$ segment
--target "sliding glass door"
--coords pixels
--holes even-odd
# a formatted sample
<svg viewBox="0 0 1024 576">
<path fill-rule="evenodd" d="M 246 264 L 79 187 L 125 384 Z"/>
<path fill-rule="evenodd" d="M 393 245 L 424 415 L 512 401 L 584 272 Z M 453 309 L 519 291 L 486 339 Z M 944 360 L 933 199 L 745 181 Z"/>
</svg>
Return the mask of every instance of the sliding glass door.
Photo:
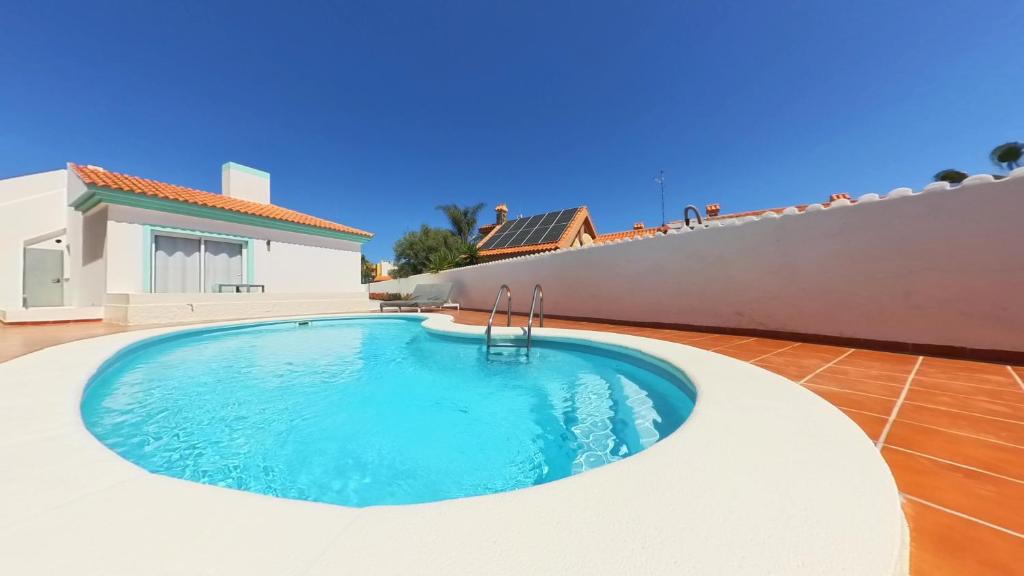
<svg viewBox="0 0 1024 576">
<path fill-rule="evenodd" d="M 153 291 L 159 293 L 188 293 L 201 292 L 200 239 L 158 235 L 154 239 L 153 280 Z"/>
<path fill-rule="evenodd" d="M 159 234 L 153 236 L 152 281 L 152 291 L 159 293 L 183 293 L 218 292 L 218 284 L 236 284 L 245 282 L 243 243 L 198 237 L 176 236 Z"/>
<path fill-rule="evenodd" d="M 238 284 L 243 282 L 243 268 L 242 245 L 238 243 L 209 240 L 204 240 L 204 279 L 206 292 L 218 292 L 218 284 Z"/>
</svg>

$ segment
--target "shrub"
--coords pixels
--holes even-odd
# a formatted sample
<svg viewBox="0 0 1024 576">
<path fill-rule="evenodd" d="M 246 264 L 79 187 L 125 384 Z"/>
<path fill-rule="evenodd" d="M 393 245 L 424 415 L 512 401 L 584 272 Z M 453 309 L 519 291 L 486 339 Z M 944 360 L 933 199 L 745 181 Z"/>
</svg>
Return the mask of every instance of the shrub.
<svg viewBox="0 0 1024 576">
<path fill-rule="evenodd" d="M 381 301 L 408 300 L 411 296 L 411 294 L 376 292 L 369 292 L 369 298 L 373 300 Z"/>
</svg>

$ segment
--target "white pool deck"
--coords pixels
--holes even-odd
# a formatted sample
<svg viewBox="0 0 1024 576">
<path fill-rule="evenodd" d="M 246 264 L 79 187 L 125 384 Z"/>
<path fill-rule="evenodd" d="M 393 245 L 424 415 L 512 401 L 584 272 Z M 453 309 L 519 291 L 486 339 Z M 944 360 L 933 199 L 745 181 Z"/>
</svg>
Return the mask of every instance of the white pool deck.
<svg viewBox="0 0 1024 576">
<path fill-rule="evenodd" d="M 418 505 L 357 508 L 276 498 L 154 475 L 120 458 L 92 436 L 82 422 L 79 406 L 85 383 L 106 358 L 130 343 L 184 328 L 174 327 L 121 333 L 58 345 L 0 364 L 0 574 L 148 575 L 509 574 L 880 575 L 907 574 L 908 537 L 895 481 L 871 440 L 835 407 L 785 378 L 732 358 L 670 342 L 602 332 L 535 328 L 534 338 L 580 339 L 632 348 L 675 365 L 687 374 L 699 392 L 694 412 L 679 430 L 639 455 L 583 474 L 519 491 Z M 455 324 L 449 315 L 421 314 L 426 329 L 481 338 L 482 328 Z M 500 328 L 495 335 L 522 334 L 519 328 Z"/>
</svg>

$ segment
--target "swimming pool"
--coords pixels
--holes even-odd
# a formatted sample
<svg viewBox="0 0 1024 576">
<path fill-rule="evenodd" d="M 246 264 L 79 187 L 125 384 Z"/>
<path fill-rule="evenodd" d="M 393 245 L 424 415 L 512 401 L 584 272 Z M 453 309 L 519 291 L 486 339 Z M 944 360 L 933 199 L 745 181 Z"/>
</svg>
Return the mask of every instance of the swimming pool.
<svg viewBox="0 0 1024 576">
<path fill-rule="evenodd" d="M 149 471 L 178 478 L 281 497 L 354 506 L 417 503 L 508 491 L 553 481 L 629 457 L 649 447 L 679 427 L 694 409 L 695 389 L 679 371 L 641 354 L 573 342 L 537 339 L 528 357 L 520 349 L 487 355 L 479 339 L 444 337 L 424 331 L 418 318 L 353 318 L 221 327 L 181 332 L 137 343 L 114 356 L 91 378 L 80 407 L 86 427 L 110 449 Z"/>
</svg>

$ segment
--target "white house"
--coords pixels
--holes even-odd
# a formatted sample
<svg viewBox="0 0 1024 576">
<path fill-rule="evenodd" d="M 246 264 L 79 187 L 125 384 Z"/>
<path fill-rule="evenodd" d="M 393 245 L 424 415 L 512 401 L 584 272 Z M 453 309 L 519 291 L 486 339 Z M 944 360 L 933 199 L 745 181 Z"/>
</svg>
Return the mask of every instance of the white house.
<svg viewBox="0 0 1024 576">
<path fill-rule="evenodd" d="M 288 314 L 345 312 L 370 308 L 366 293 L 360 282 L 361 247 L 373 234 L 271 204 L 269 173 L 229 162 L 222 167 L 222 194 L 217 194 L 108 171 L 100 167 L 69 164 L 68 168 L 0 180 L 0 321 L 7 323 L 105 319 L 122 325 L 254 317 Z"/>
</svg>

